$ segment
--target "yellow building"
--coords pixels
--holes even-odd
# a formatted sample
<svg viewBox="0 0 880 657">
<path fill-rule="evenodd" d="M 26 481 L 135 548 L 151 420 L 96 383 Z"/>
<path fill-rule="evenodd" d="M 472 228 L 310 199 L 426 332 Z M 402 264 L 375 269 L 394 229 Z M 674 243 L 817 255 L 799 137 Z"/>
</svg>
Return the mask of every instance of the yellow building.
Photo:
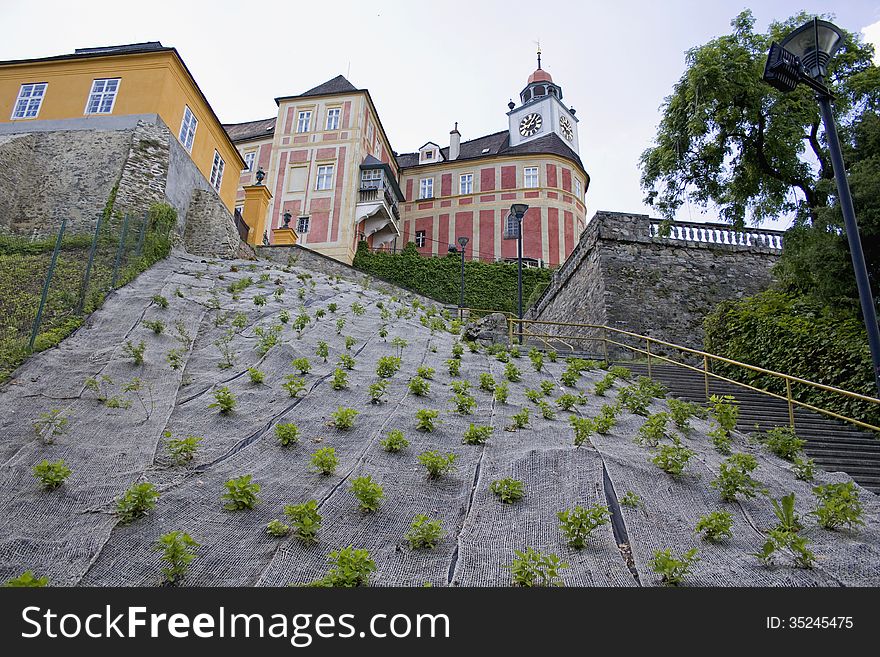
<svg viewBox="0 0 880 657">
<path fill-rule="evenodd" d="M 106 48 L 78 49 L 72 54 L 43 58 L 0 62 L 0 124 L 40 122 L 57 122 L 57 129 L 81 128 L 83 121 L 103 117 L 155 114 L 159 116 L 189 153 L 193 162 L 230 211 L 234 209 L 240 171 L 245 167 L 245 163 L 175 48 L 163 47 L 159 41 Z"/>
</svg>

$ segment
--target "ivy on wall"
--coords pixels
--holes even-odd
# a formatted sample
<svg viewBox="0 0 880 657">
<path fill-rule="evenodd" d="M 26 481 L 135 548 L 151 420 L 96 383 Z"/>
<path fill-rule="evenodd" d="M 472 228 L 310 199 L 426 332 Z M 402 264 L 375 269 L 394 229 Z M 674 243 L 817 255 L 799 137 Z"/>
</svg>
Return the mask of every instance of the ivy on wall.
<svg viewBox="0 0 880 657">
<path fill-rule="evenodd" d="M 722 302 L 704 321 L 706 351 L 711 353 L 868 396 L 876 396 L 871 359 L 866 334 L 861 320 L 851 315 L 833 311 L 809 299 L 769 289 L 750 298 Z M 880 426 L 880 410 L 874 405 L 807 386 L 792 384 L 792 393 L 797 400 Z M 785 396 L 785 383 L 779 379 L 733 366 L 714 364 L 713 371 Z"/>
<path fill-rule="evenodd" d="M 452 254 L 446 257 L 422 257 L 413 242 L 408 243 L 400 253 L 370 252 L 365 242 L 361 242 L 352 265 L 365 272 L 446 304 L 455 305 L 459 304 L 460 286 L 460 256 Z M 509 263 L 490 263 L 478 261 L 465 261 L 465 306 L 471 308 L 517 312 L 517 265 Z M 524 309 L 528 307 L 527 300 L 533 302 L 536 298 L 532 294 L 537 286 L 546 287 L 552 276 L 552 270 L 540 268 L 523 268 L 523 289 Z"/>
</svg>

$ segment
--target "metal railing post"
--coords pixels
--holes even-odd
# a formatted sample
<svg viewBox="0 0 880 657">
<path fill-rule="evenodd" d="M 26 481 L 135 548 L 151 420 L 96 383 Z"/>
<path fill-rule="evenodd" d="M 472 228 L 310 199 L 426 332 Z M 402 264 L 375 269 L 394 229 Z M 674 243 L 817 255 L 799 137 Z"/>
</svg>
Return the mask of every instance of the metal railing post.
<svg viewBox="0 0 880 657">
<path fill-rule="evenodd" d="M 90 249 L 86 268 L 75 314 L 80 315 L 83 309 L 85 298 L 88 292 L 88 288 L 90 277 L 98 242 L 103 217 L 103 213 L 98 214 L 97 222 Z"/>
<path fill-rule="evenodd" d="M 704 355 L 703 360 L 704 368 L 704 373 L 705 395 L 706 401 L 710 400 L 709 399 L 709 378 L 708 357 Z"/>
<path fill-rule="evenodd" d="M 33 325 L 28 345 L 28 350 L 32 350 L 38 333 L 42 318 L 43 311 L 46 303 L 49 289 L 56 265 L 57 261 L 57 257 L 61 247 L 64 232 L 65 232 L 67 218 L 63 217 L 51 259 L 45 282 L 43 288 L 41 298 Z"/>
<path fill-rule="evenodd" d="M 508 316 L 508 348 L 512 346 L 513 342 L 513 325 L 514 319 Z"/>
<path fill-rule="evenodd" d="M 609 362 L 608 345 L 607 332 L 603 331 L 603 345 L 604 361 L 607 365 Z"/>
<path fill-rule="evenodd" d="M 647 365 L 648 373 L 648 377 L 651 378 L 652 376 L 652 361 L 650 347 L 650 338 L 646 336 L 646 348 L 648 359 L 648 367 Z"/>
<path fill-rule="evenodd" d="M 122 232 L 115 259 L 110 286 L 111 290 L 115 289 L 121 257 L 127 236 L 129 219 L 127 212 L 124 216 Z"/>
<path fill-rule="evenodd" d="M 788 406 L 790 425 L 793 431 L 795 429 L 795 425 L 794 408 L 792 403 L 791 384 L 790 380 L 786 378 L 785 380 L 786 384 L 786 397 Z"/>
</svg>

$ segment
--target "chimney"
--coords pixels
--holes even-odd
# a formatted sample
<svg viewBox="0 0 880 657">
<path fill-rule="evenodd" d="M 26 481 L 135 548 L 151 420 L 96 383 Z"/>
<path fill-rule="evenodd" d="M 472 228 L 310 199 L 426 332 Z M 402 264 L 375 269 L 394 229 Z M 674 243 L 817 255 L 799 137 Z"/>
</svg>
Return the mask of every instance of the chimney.
<svg viewBox="0 0 880 657">
<path fill-rule="evenodd" d="M 450 133 L 450 141 L 448 157 L 449 160 L 455 160 L 459 157 L 460 149 L 460 134 L 457 128 L 457 121 L 453 130 Z"/>
</svg>

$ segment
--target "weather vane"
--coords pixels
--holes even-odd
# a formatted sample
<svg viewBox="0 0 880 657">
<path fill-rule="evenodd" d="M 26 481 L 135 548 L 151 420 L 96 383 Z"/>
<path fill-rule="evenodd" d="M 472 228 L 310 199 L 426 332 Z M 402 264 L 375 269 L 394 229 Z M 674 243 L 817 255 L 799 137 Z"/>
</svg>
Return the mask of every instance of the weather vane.
<svg viewBox="0 0 880 657">
<path fill-rule="evenodd" d="M 537 60 L 538 64 L 537 68 L 541 70 L 541 51 L 540 40 L 534 42 L 537 46 Z"/>
</svg>

